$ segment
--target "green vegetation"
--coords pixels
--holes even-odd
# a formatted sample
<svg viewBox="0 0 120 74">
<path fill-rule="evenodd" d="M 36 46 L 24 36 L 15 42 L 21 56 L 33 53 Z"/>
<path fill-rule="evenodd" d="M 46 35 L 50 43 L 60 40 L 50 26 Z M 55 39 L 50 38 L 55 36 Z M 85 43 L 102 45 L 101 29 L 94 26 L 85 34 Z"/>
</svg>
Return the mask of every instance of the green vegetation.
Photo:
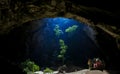
<svg viewBox="0 0 120 74">
<path fill-rule="evenodd" d="M 57 57 L 62 60 L 63 65 L 64 64 L 65 56 L 66 51 L 68 47 L 69 46 L 65 45 L 64 40 L 60 39 L 59 40 L 60 50 L 61 48 L 59 55 Z M 60 30 L 59 25 L 56 25 L 54 29 L 55 35 L 57 36 L 61 36 L 59 35 L 63 34 L 63 32 L 64 31 Z M 68 27 L 69 28 L 65 29 L 65 32 L 70 33 L 76 30 L 78 27 L 77 25 L 72 25 L 74 26 Z"/>
<path fill-rule="evenodd" d="M 75 31 L 78 27 L 77 25 L 76 25 L 72 25 L 74 26 L 69 27 L 64 31 L 68 33 Z"/>
<path fill-rule="evenodd" d="M 54 31 L 56 36 L 61 36 L 59 35 L 63 34 L 62 30 L 59 29 L 59 25 L 56 25 L 54 29 Z"/>
<path fill-rule="evenodd" d="M 58 58 L 63 60 L 63 64 L 64 62 L 65 56 L 64 56 L 68 47 L 69 46 L 65 45 L 64 40 L 60 39 L 59 38 L 59 43 L 61 51 L 60 52 L 58 56 Z"/>
<path fill-rule="evenodd" d="M 53 74 L 53 70 L 49 68 L 46 68 L 43 72 L 45 73 L 43 74 L 50 73 L 48 74 Z"/>
<path fill-rule="evenodd" d="M 27 72 L 25 73 L 32 72 L 39 71 L 40 69 L 41 68 L 32 61 L 30 61 L 29 59 L 27 60 L 21 64 L 23 69 L 23 71 Z"/>
</svg>

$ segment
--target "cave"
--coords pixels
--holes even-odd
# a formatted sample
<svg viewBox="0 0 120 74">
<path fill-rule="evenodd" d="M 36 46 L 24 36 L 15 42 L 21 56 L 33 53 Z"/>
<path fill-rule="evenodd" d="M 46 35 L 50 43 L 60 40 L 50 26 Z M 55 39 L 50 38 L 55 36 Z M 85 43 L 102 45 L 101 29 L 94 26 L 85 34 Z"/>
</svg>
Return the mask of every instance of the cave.
<svg viewBox="0 0 120 74">
<path fill-rule="evenodd" d="M 2 48 L 6 49 L 1 52 L 1 55 L 4 56 L 5 60 L 10 61 L 9 63 L 17 63 L 19 64 L 27 59 L 30 59 L 42 67 L 58 67 L 60 66 L 62 61 L 57 57 L 59 54 L 61 50 L 59 42 L 59 40 L 63 40 L 65 45 L 68 47 L 64 56 L 65 57 L 65 61 L 64 64 L 66 64 L 70 65 L 70 64 L 78 66 L 82 68 L 87 68 L 88 65 L 87 64 L 88 59 L 92 59 L 98 57 L 106 61 L 108 64 L 107 64 L 109 68 L 114 67 L 112 62 L 115 62 L 115 61 L 111 60 L 116 56 L 109 56 L 113 53 L 116 54 L 117 47 L 115 50 L 106 50 L 110 48 L 105 46 L 104 45 L 107 43 L 101 43 L 100 41 L 104 39 L 98 38 L 102 36 L 99 36 L 100 34 L 97 35 L 95 30 L 90 26 L 77 20 L 71 18 L 61 17 L 56 17 L 52 18 L 44 18 L 27 22 L 20 26 L 15 28 L 12 30 L 10 32 L 7 36 L 3 37 L 1 41 L 2 41 L 3 45 Z M 113 45 L 116 44 L 112 42 L 111 47 Z M 108 51 L 111 51 L 109 54 Z M 118 50 L 117 55 L 119 52 Z M 108 42 L 109 44 L 111 43 L 109 42 Z M 104 44 L 102 45 L 99 44 Z M 102 46 L 104 47 L 103 49 Z M 7 49 L 7 53 L 6 51 Z"/>
<path fill-rule="evenodd" d="M 78 66 L 82 68 L 86 68 L 88 67 L 87 63 L 88 59 L 92 59 L 96 57 L 100 57 L 99 58 L 104 60 L 106 65 L 105 69 L 108 70 L 119 70 L 119 66 L 120 66 L 118 58 L 120 55 L 120 47 L 119 36 L 120 32 L 119 27 L 119 12 L 118 7 L 120 6 L 115 5 L 113 9 L 109 8 L 111 4 L 109 3 L 106 7 L 106 2 L 104 5 L 103 1 L 96 2 L 97 1 L 90 1 L 86 4 L 87 0 L 83 1 L 81 1 L 80 5 L 74 1 L 70 1 L 67 3 L 71 2 L 70 5 L 65 5 L 66 1 L 62 1 L 58 3 L 53 1 L 53 5 L 49 0 L 46 4 L 43 0 L 37 1 L 39 0 L 31 1 L 15 1 L 17 0 L 11 1 L 6 0 L 4 1 L 0 1 L 1 8 L 0 9 L 0 14 L 3 15 L 0 19 L 0 45 L 1 43 L 0 50 L 1 48 L 0 55 L 0 63 L 1 67 L 6 67 L 8 68 L 3 68 L 2 71 L 6 69 L 7 70 L 11 70 L 10 73 L 18 73 L 22 74 L 22 71 L 19 66 L 20 66 L 21 62 L 25 61 L 26 59 L 30 59 L 35 62 L 35 63 L 41 67 L 54 67 L 58 66 L 62 64 L 61 62 L 63 62 L 58 58 L 59 54 L 61 56 L 62 45 L 60 45 L 60 40 L 64 43 L 66 50 L 65 49 L 64 60 L 64 64 L 66 64 L 70 65 L 70 64 Z M 96 26 L 101 24 L 102 28 Z M 70 10 L 66 8 L 70 6 Z M 91 4 L 94 2 L 95 2 L 97 3 Z M 112 32 L 113 36 L 110 33 Z M 114 36 L 115 33 L 115 38 Z M 17 71 L 15 72 L 12 71 Z"/>
</svg>

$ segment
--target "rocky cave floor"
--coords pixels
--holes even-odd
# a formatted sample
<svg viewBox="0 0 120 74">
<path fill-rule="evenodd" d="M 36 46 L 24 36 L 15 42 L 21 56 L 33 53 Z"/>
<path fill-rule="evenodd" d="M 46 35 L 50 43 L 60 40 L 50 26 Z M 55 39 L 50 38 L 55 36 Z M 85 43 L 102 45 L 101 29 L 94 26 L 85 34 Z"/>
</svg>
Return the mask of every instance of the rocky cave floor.
<svg viewBox="0 0 120 74">
<path fill-rule="evenodd" d="M 60 72 L 59 69 L 57 71 L 55 68 L 53 74 L 120 74 L 120 71 L 118 70 L 105 70 L 107 69 L 99 70 L 90 70 L 86 68 L 80 68 L 79 66 L 75 66 L 73 65 L 71 66 L 67 67 L 69 66 L 64 67 L 66 66 L 62 67 L 62 66 L 58 68 L 61 68 Z M 34 73 L 43 74 L 43 72 L 41 71 L 37 71 Z M 52 68 L 51 67 L 51 69 L 52 69 Z"/>
</svg>

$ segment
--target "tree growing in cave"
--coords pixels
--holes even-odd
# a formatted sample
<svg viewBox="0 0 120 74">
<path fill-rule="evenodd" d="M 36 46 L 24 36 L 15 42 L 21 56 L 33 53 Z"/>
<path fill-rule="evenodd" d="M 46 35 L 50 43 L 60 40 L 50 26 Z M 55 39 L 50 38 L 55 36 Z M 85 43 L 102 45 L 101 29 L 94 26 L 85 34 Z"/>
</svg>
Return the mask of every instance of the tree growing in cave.
<svg viewBox="0 0 120 74">
<path fill-rule="evenodd" d="M 60 39 L 59 40 L 60 49 L 61 49 L 59 54 L 58 57 L 60 59 L 61 59 L 63 64 L 64 64 L 65 56 L 66 51 L 68 47 L 69 46 L 65 45 L 64 40 Z"/>
</svg>

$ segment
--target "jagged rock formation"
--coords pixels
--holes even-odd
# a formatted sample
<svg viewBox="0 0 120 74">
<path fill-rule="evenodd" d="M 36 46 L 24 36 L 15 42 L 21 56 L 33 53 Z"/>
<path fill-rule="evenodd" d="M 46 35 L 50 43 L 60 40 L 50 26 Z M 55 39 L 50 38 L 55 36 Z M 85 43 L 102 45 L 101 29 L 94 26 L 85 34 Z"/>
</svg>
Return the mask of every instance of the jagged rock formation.
<svg viewBox="0 0 120 74">
<path fill-rule="evenodd" d="M 48 1 L 39 0 L 41 1 L 37 0 L 24 1 L 22 0 L 12 0 L 14 1 L 8 0 L 0 0 L 0 16 L 1 14 L 0 18 L 1 22 L 0 20 L 0 33 L 4 33 L 9 32 L 9 30 L 15 27 L 20 25 L 21 24 L 26 22 L 29 21 L 42 18 L 46 17 L 50 17 L 63 16 L 69 12 L 72 14 L 75 14 L 77 16 L 83 16 L 80 18 L 84 17 L 90 20 L 91 21 L 92 21 L 96 24 L 100 22 L 105 22 L 109 23 L 110 21 L 114 26 L 114 22 L 116 26 L 117 25 L 119 24 L 115 23 L 117 22 L 118 18 L 114 17 L 117 15 L 115 15 L 111 12 L 103 10 L 101 10 L 95 7 L 87 7 L 80 5 L 75 5 L 75 4 L 68 1 L 69 2 L 62 0 L 58 1 L 54 0 L 46 0 Z M 69 16 L 71 16 L 70 14 Z M 72 18 L 74 18 L 73 16 Z M 106 20 L 107 19 L 109 20 Z"/>
</svg>

